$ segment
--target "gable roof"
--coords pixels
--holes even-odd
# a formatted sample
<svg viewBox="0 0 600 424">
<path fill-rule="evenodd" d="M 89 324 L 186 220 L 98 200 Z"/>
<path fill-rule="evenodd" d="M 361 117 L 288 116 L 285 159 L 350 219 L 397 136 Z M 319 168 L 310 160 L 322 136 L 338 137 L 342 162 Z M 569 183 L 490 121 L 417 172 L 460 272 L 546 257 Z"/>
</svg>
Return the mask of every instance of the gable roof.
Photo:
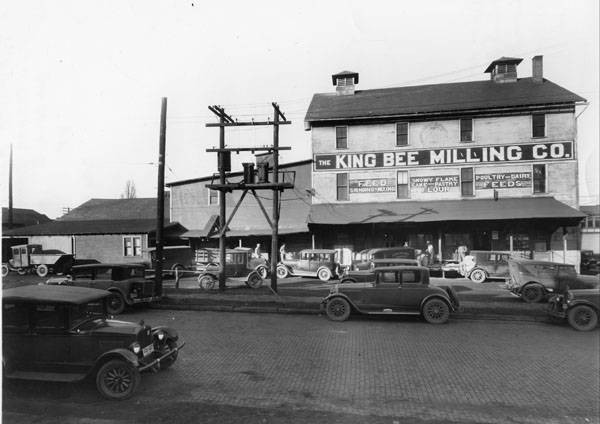
<svg viewBox="0 0 600 424">
<path fill-rule="evenodd" d="M 584 205 L 579 208 L 582 212 L 589 216 L 596 216 L 600 215 L 600 205 Z"/>
<path fill-rule="evenodd" d="M 61 221 L 75 221 L 106 220 L 110 219 L 119 220 L 131 220 L 156 219 L 157 211 L 157 198 L 134 198 L 132 199 L 91 199 L 70 211 L 69 213 L 58 219 Z M 169 221 L 169 193 L 165 191 L 165 221 Z"/>
<path fill-rule="evenodd" d="M 46 236 L 57 235 L 88 235 L 111 234 L 145 234 L 154 232 L 156 229 L 156 218 L 152 219 L 116 219 L 94 220 L 82 220 L 78 221 L 70 220 L 58 220 L 43 224 L 13 229 L 5 231 L 3 235 L 10 236 L 38 236 L 42 235 Z M 169 223 L 164 226 L 165 230 L 172 229 L 182 228 L 179 223 Z"/>
<path fill-rule="evenodd" d="M 359 90 L 352 95 L 339 95 L 335 93 L 314 94 L 305 118 L 308 123 L 323 121 L 347 120 L 379 118 L 412 117 L 448 113 L 467 113 L 482 109 L 504 108 L 558 104 L 572 104 L 585 101 L 585 99 L 547 80 L 535 82 L 530 78 L 522 78 L 512 83 L 497 83 L 490 80 L 377 89 Z"/>
<path fill-rule="evenodd" d="M 13 226 L 26 226 L 39 224 L 51 221 L 49 217 L 36 211 L 32 209 L 17 208 L 13 208 Z M 9 208 L 5 207 L 2 207 L 2 224 L 7 226 L 8 222 Z"/>
<path fill-rule="evenodd" d="M 523 59 L 521 58 L 507 57 L 503 56 L 491 62 L 484 72 L 484 73 L 488 73 L 492 72 L 493 69 L 496 64 L 513 64 L 517 65 L 521 63 Z"/>
</svg>

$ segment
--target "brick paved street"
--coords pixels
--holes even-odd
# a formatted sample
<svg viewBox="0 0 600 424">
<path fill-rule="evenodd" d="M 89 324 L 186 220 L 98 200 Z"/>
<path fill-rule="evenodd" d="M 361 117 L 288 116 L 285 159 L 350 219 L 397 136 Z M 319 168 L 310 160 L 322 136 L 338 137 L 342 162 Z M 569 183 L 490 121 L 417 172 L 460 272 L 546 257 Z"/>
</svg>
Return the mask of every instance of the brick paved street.
<svg viewBox="0 0 600 424">
<path fill-rule="evenodd" d="M 142 310 L 122 316 L 127 320 L 145 319 L 149 324 L 164 323 L 176 327 L 188 344 L 173 369 L 157 374 L 144 374 L 139 392 L 132 399 L 122 402 L 109 402 L 100 399 L 91 383 L 72 385 L 21 382 L 10 384 L 4 392 L 4 422 L 151 422 L 342 422 L 411 423 L 415 422 L 500 423 L 599 423 L 599 331 L 579 333 L 566 326 L 546 323 L 454 320 L 444 326 L 432 326 L 415 319 L 377 319 L 355 318 L 343 323 L 334 323 L 321 316 Z M 244 420 L 234 421 L 237 414 L 245 415 Z"/>
</svg>

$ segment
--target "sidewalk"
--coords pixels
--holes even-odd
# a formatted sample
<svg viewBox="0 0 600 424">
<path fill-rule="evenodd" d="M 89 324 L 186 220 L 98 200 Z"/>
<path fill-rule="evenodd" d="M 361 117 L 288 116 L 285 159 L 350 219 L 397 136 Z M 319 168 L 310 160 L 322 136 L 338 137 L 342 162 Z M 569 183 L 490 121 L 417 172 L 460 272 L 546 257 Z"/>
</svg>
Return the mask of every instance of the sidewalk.
<svg viewBox="0 0 600 424">
<path fill-rule="evenodd" d="M 181 279 L 178 289 L 172 281 L 166 281 L 164 287 L 164 299 L 154 308 L 167 309 L 270 313 L 293 313 L 316 314 L 322 313 L 319 302 L 328 294 L 330 289 L 336 282 L 323 283 L 317 280 L 297 278 L 278 280 L 278 293 L 272 292 L 269 285 L 271 280 L 266 280 L 262 288 L 254 289 L 246 287 L 244 283 L 228 283 L 225 291 L 200 289 L 194 278 Z M 548 319 L 545 303 L 535 304 L 528 304 L 509 293 L 506 289 L 502 288 L 503 282 L 489 282 L 477 284 L 463 278 L 457 279 L 431 278 L 431 284 L 452 286 L 458 295 L 462 310 L 452 315 L 455 319 L 479 319 L 525 321 L 544 321 Z"/>
</svg>

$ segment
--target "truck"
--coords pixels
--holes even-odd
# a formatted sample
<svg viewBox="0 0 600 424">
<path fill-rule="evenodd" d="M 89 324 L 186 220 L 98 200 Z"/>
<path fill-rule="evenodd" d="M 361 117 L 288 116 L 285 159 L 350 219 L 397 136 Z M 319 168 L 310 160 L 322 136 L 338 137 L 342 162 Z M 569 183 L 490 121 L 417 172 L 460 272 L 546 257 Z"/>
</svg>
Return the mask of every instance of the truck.
<svg viewBox="0 0 600 424">
<path fill-rule="evenodd" d="M 44 277 L 50 273 L 62 274 L 68 272 L 71 268 L 74 262 L 74 255 L 55 249 L 44 250 L 40 244 L 28 244 L 24 245 L 11 246 L 12 257 L 7 263 L 2 263 L 2 277 L 7 276 L 10 271 L 16 272 L 20 275 L 24 275 L 31 272 L 35 272 L 39 277 Z"/>
</svg>

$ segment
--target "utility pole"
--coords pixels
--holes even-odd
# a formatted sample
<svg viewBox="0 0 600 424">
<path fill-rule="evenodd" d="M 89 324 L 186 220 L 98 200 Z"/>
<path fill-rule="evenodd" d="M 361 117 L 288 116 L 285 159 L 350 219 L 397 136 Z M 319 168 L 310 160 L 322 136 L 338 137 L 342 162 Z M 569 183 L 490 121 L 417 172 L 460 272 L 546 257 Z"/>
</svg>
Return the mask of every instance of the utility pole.
<svg viewBox="0 0 600 424">
<path fill-rule="evenodd" d="M 155 280 L 156 284 L 156 296 L 162 296 L 163 275 L 163 245 L 164 209 L 164 180 L 165 158 L 166 136 L 166 122 L 167 98 L 162 98 L 160 127 L 159 144 L 158 175 L 157 200 L 156 244 Z"/>
<path fill-rule="evenodd" d="M 13 185 L 12 181 L 13 171 L 13 155 L 12 142 L 10 145 L 9 168 L 9 196 L 8 219 L 8 228 L 11 229 L 13 228 Z"/>
<path fill-rule="evenodd" d="M 257 122 L 253 120 L 249 122 L 239 122 L 230 117 L 220 106 L 208 106 L 210 110 L 219 118 L 219 123 L 208 123 L 205 127 L 220 127 L 219 148 L 206 149 L 207 152 L 214 152 L 218 154 L 219 174 L 219 184 L 212 183 L 207 185 L 210 190 L 219 190 L 220 208 L 220 231 L 219 235 L 220 261 L 219 289 L 224 291 L 226 280 L 226 248 L 225 244 L 227 228 L 249 190 L 255 198 L 272 231 L 271 254 L 271 287 L 273 291 L 277 292 L 277 277 L 276 270 L 278 254 L 279 193 L 281 191 L 295 187 L 293 182 L 279 182 L 279 172 L 278 155 L 280 150 L 290 150 L 291 147 L 279 147 L 279 125 L 291 124 L 279 109 L 276 103 L 272 103 L 274 110 L 274 121 Z M 253 165 L 244 170 L 244 181 L 233 183 L 228 182 L 226 173 L 230 171 L 230 158 L 231 152 L 261 152 L 259 151 L 273 152 L 273 178 L 271 182 L 268 181 L 268 163 L 259 168 L 259 182 L 255 182 Z M 229 148 L 225 147 L 225 127 L 236 126 L 263 126 L 273 125 L 273 146 Z M 230 217 L 226 220 L 226 208 L 225 199 L 226 193 L 241 189 L 243 192 Z M 269 217 L 256 190 L 273 190 L 273 203 L 272 218 Z"/>
</svg>

